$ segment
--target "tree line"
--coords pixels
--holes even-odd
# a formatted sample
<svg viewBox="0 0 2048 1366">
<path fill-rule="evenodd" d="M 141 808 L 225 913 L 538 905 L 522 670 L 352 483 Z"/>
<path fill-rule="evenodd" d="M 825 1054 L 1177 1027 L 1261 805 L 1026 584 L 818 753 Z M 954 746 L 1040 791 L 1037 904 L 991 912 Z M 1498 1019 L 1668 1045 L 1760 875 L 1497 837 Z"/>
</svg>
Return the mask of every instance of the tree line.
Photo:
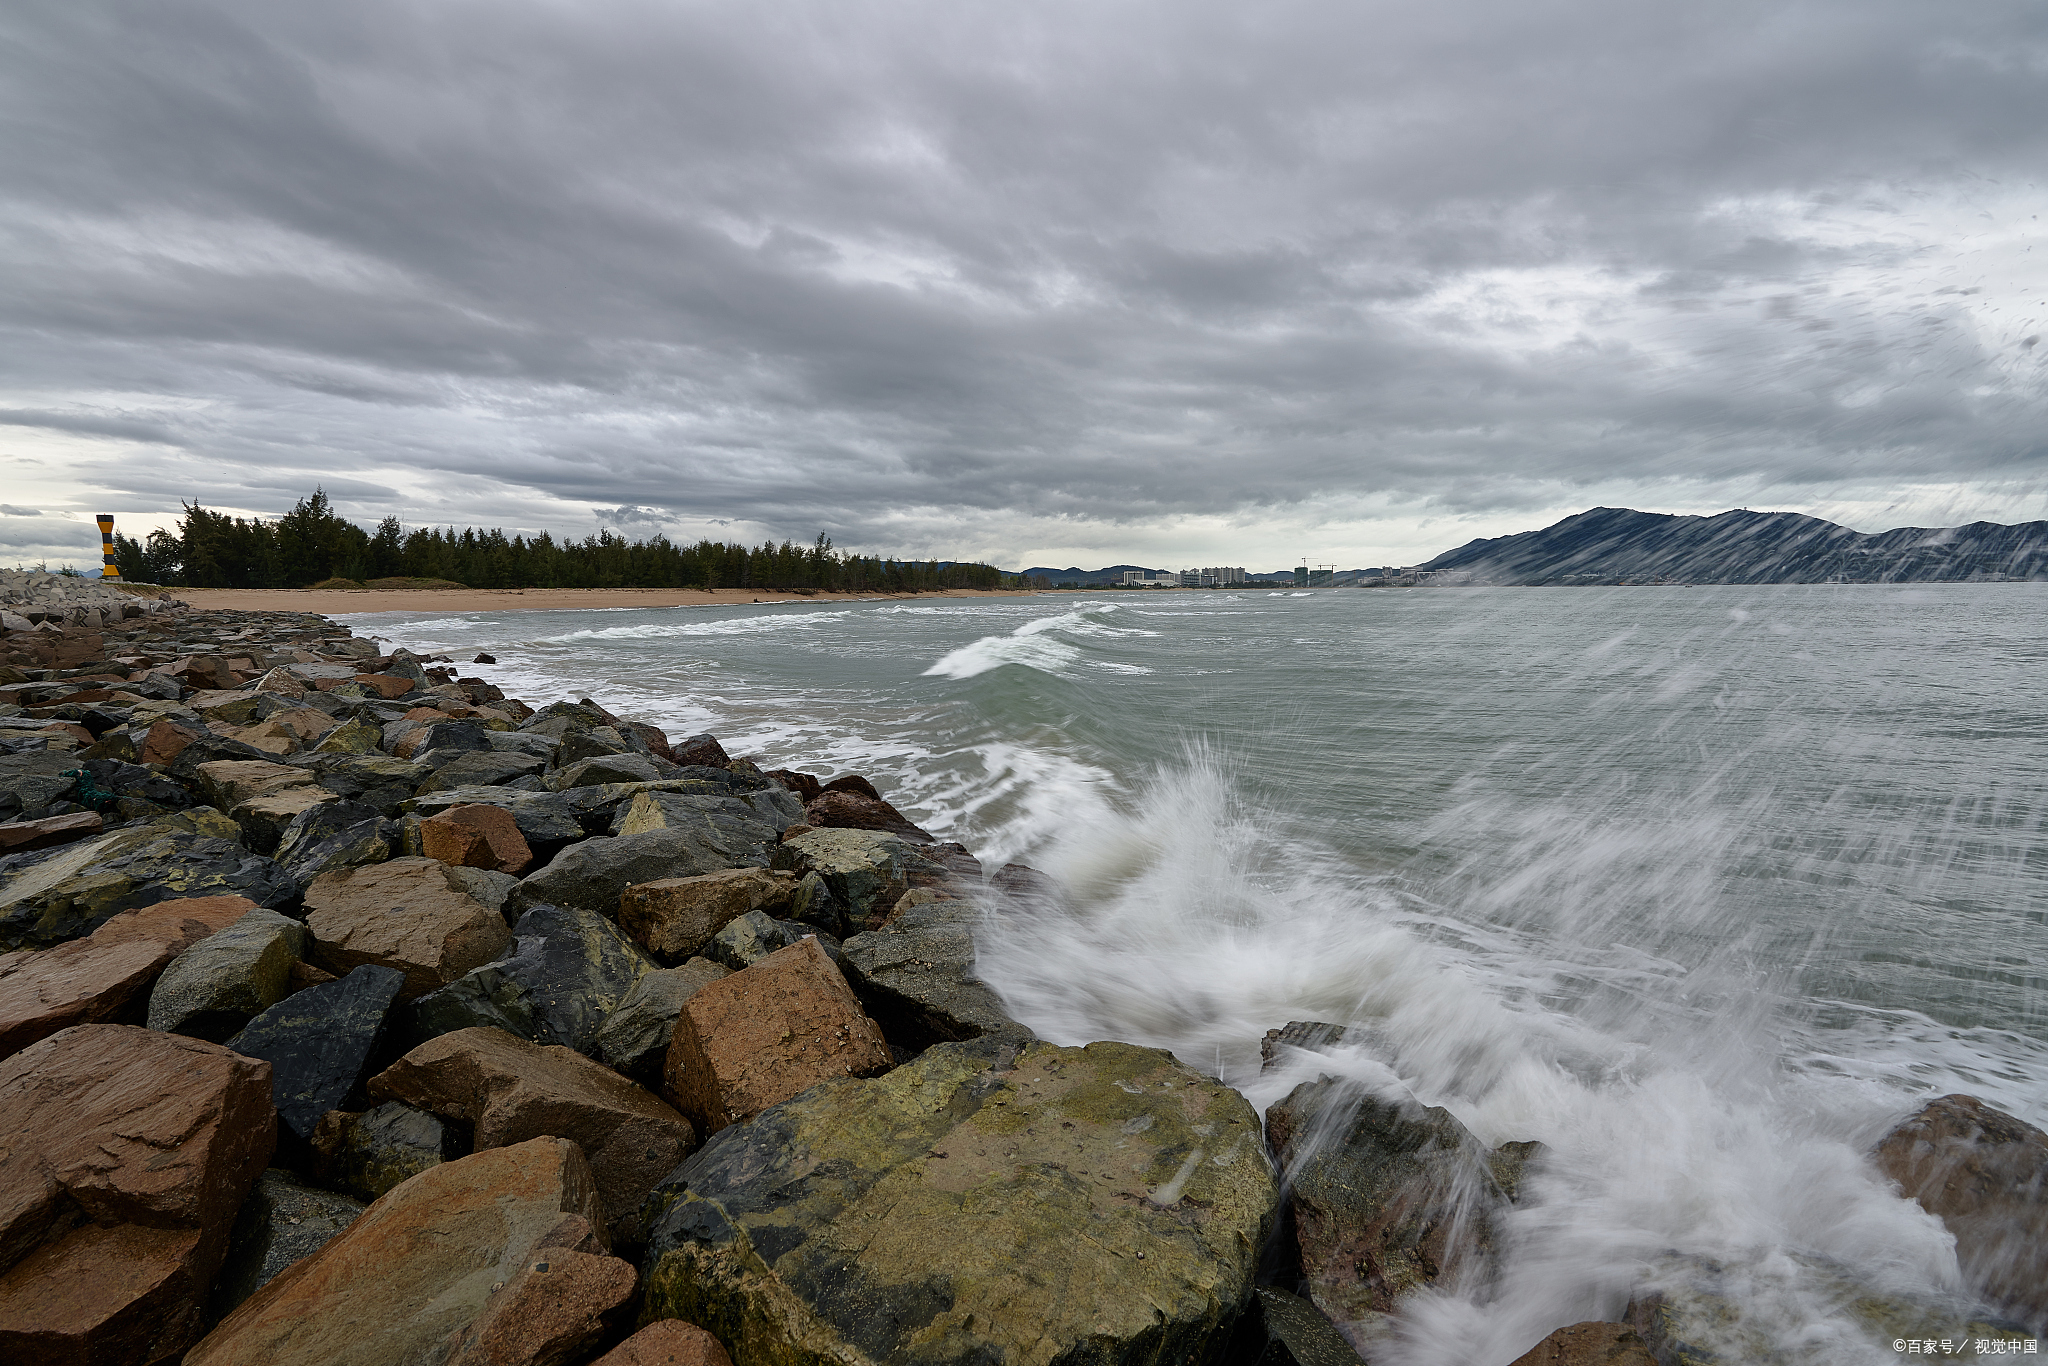
<svg viewBox="0 0 2048 1366">
<path fill-rule="evenodd" d="M 841 554 L 822 532 L 811 545 L 769 541 L 757 547 L 707 540 L 681 546 L 660 535 L 631 542 L 609 529 L 576 541 L 542 532 L 530 538 L 498 529 L 404 527 L 396 517 L 385 517 L 373 533 L 335 513 L 322 489 L 274 520 L 235 517 L 187 503 L 176 533 L 155 529 L 142 541 L 115 534 L 116 563 L 128 581 L 197 588 L 306 588 L 336 578 L 362 582 L 390 578 L 440 579 L 478 588 L 727 588 L 778 591 L 918 592 L 949 588 L 1030 588 L 1041 584 L 981 563 L 919 561 Z"/>
</svg>

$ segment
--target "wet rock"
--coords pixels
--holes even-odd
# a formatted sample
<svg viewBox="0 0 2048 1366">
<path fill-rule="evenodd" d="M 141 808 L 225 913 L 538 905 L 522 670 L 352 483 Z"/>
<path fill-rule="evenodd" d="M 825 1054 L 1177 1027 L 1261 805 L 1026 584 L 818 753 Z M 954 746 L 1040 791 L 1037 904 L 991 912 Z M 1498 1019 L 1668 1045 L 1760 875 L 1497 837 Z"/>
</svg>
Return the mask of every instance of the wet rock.
<svg viewBox="0 0 2048 1366">
<path fill-rule="evenodd" d="M 689 779 L 676 779 L 637 791 L 630 801 L 619 807 L 609 831 L 616 836 L 663 828 L 732 829 L 748 842 L 770 842 L 791 826 L 802 821 L 804 812 L 792 795 L 774 786 L 745 790 Z M 773 834 L 761 835 L 754 827 L 764 826 Z"/>
<path fill-rule="evenodd" d="M 524 872 L 533 856 L 511 813 L 501 807 L 465 803 L 420 821 L 421 852 L 446 864 L 483 868 L 514 875 Z"/>
<path fill-rule="evenodd" d="M 619 754 L 593 756 L 567 765 L 548 775 L 546 780 L 550 789 L 557 791 L 588 786 L 651 782 L 675 776 L 677 771 L 675 766 L 646 754 L 628 752 Z"/>
<path fill-rule="evenodd" d="M 846 791 L 826 791 L 804 807 L 804 822 L 816 828 L 839 828 L 884 831 L 917 843 L 931 842 L 934 837 L 910 821 L 883 799 Z"/>
<path fill-rule="evenodd" d="M 433 770 L 431 777 L 421 784 L 420 793 L 428 793 L 469 786 L 493 786 L 506 784 L 514 780 L 542 774 L 547 766 L 544 759 L 520 753 L 491 751 L 450 753 L 446 751 L 430 751 L 415 757 L 418 762 Z"/>
<path fill-rule="evenodd" d="M 237 843 L 238 828 L 224 817 L 204 808 L 163 817 L 142 826 L 128 827 L 44 854 L 0 887 L 0 950 L 49 946 L 84 936 L 115 914 L 180 897 L 243 896 L 258 906 L 285 903 L 296 891 L 287 873 L 270 859 L 249 853 Z"/>
<path fill-rule="evenodd" d="M 568 733 L 559 740 L 553 755 L 555 767 L 567 767 L 586 759 L 649 752 L 645 744 L 636 738 L 629 740 L 627 735 L 614 726 L 606 725 Z"/>
<path fill-rule="evenodd" d="M 1910 1197 L 1941 1220 L 1956 1239 L 1957 1257 L 1968 1283 L 2010 1316 L 2039 1334 L 2048 1333 L 2048 1133 L 1967 1095 L 1948 1095 L 1931 1102 L 1887 1133 L 1872 1155 L 1878 1167 Z"/>
<path fill-rule="evenodd" d="M 752 911 L 730 922 L 704 946 L 704 957 L 733 971 L 740 971 L 809 936 L 819 937 L 829 957 L 838 962 L 837 941 L 807 925 L 774 919 L 759 911 Z"/>
<path fill-rule="evenodd" d="M 0 824 L 0 855 L 19 853 L 61 846 L 102 832 L 104 824 L 102 817 L 96 812 L 78 812 L 35 820 Z"/>
<path fill-rule="evenodd" d="M 941 1046 L 879 1079 L 824 1084 L 712 1139 L 655 1194 L 643 1320 L 671 1315 L 713 1325 L 745 1361 L 828 1360 L 847 1366 L 887 1363 L 1206 1360 L 1213 1355 L 1249 1295 L 1261 1248 L 1274 1222 L 1277 1194 L 1253 1110 L 1242 1097 L 1158 1051 L 1105 1042 L 1078 1049 L 979 1041 Z"/>
<path fill-rule="evenodd" d="M 698 734 L 670 744 L 677 763 L 686 766 L 698 766 L 724 769 L 732 762 L 717 740 L 708 734 Z"/>
<path fill-rule="evenodd" d="M 314 804 L 295 816 L 280 835 L 274 858 L 301 888 L 323 873 L 384 862 L 395 853 L 397 832 L 395 824 L 380 816 L 372 806 L 337 800 Z"/>
<path fill-rule="evenodd" d="M 380 752 L 382 728 L 358 718 L 352 718 L 337 726 L 323 737 L 312 747 L 314 752 L 322 754 L 366 755 Z"/>
<path fill-rule="evenodd" d="M 623 1075 L 649 1087 L 659 1087 L 666 1054 L 682 1005 L 702 987 L 729 974 L 729 969 L 703 958 L 694 958 L 677 968 L 645 972 L 607 1016 L 597 1032 L 595 1057 Z"/>
<path fill-rule="evenodd" d="M 254 908 L 245 898 L 178 899 L 110 918 L 92 936 L 39 951 L 22 951 L 0 958 L 0 1057 L 6 1057 L 74 1025 L 104 1023 L 141 1024 L 146 1014 L 151 986 L 163 969 L 179 955 Z"/>
<path fill-rule="evenodd" d="M 1275 1286 L 1258 1286 L 1239 1321 L 1224 1359 L 1245 1366 L 1365 1366 L 1364 1361 L 1330 1322 L 1312 1304 Z"/>
<path fill-rule="evenodd" d="M 396 1102 L 387 1102 L 362 1113 L 331 1109 L 318 1121 L 311 1139 L 313 1173 L 320 1182 L 364 1201 L 372 1201 L 431 1166 L 461 1158 L 469 1151 L 468 1130 L 427 1112 Z"/>
<path fill-rule="evenodd" d="M 494 1294 L 482 1314 L 457 1335 L 446 1366 L 565 1366 L 581 1360 L 625 1321 L 639 1276 L 632 1264 L 619 1258 L 555 1249 L 538 1250 L 503 1290 Z"/>
<path fill-rule="evenodd" d="M 363 1204 L 345 1196 L 305 1186 L 288 1172 L 276 1168 L 263 1173 L 243 1203 L 229 1239 L 229 1249 L 209 1299 L 207 1321 L 214 1324 L 292 1264 L 313 1253 L 346 1228 L 363 1212 Z"/>
<path fill-rule="evenodd" d="M 498 959 L 511 945 L 511 936 L 501 916 L 481 905 L 448 876 L 443 864 L 427 858 L 398 858 L 382 864 L 321 874 L 305 889 L 306 922 L 315 936 L 314 962 L 337 975 L 366 962 L 393 968 L 404 974 L 403 999 L 411 999 L 453 981 L 473 968 Z"/>
<path fill-rule="evenodd" d="M 824 1080 L 879 1075 L 894 1062 L 882 1032 L 864 1013 L 844 978 L 815 938 L 807 938 L 731 975 L 703 986 L 683 1004 L 664 1064 L 663 1089 L 679 1110 L 708 1133 L 748 1119 Z"/>
<path fill-rule="evenodd" d="M 601 804 L 588 807 L 578 797 L 595 793 L 537 793 L 499 786 L 473 786 L 421 794 L 406 803 L 406 808 L 426 818 L 463 805 L 491 805 L 508 811 L 530 847 L 552 849 L 606 829 L 610 816 Z"/>
<path fill-rule="evenodd" d="M 183 951 L 159 976 L 148 998 L 147 1028 L 220 1042 L 241 1030 L 253 1016 L 284 999 L 291 992 L 290 969 L 310 948 L 311 936 L 305 925 L 273 911 L 254 908 L 236 921 Z"/>
<path fill-rule="evenodd" d="M 166 719 L 160 719 L 151 724 L 140 743 L 136 745 L 138 764 L 167 767 L 175 763 L 183 751 L 203 733 L 195 726 L 183 726 Z"/>
<path fill-rule="evenodd" d="M 236 804 L 228 813 L 240 828 L 243 845 L 258 853 L 271 854 L 278 848 L 283 835 L 293 821 L 316 806 L 340 801 L 338 795 L 316 785 L 299 785 L 255 796 Z"/>
<path fill-rule="evenodd" d="M 279 1122 L 301 1139 L 309 1139 L 326 1111 L 343 1108 L 368 1074 L 389 1015 L 404 982 L 401 974 L 387 968 L 365 963 L 335 982 L 305 988 L 263 1011 L 226 1044 L 235 1052 L 270 1063 L 272 1092 Z"/>
<path fill-rule="evenodd" d="M 370 1082 L 372 1096 L 399 1101 L 472 1126 L 477 1151 L 515 1144 L 544 1133 L 574 1140 L 587 1156 L 601 1197 L 605 1223 L 615 1241 L 636 1243 L 641 1240 L 640 1209 L 652 1187 L 697 1145 L 688 1120 L 650 1093 L 567 1048 L 537 1046 L 494 1029 L 477 1028 L 442 1036 L 416 1048 Z"/>
<path fill-rule="evenodd" d="M 92 1024 L 63 1030 L 0 1063 L 0 1361 L 172 1363 L 197 1334 L 206 1291 L 224 1256 L 235 1211 L 269 1160 L 274 1134 L 266 1068 L 216 1045 L 128 1026 Z"/>
<path fill-rule="evenodd" d="M 665 878 L 630 886 L 623 891 L 618 908 L 619 924 L 644 948 L 663 963 L 678 963 L 696 955 L 725 925 L 752 910 L 775 914 L 788 906 L 797 886 L 794 874 L 757 868 L 737 868 L 678 878 Z"/>
<path fill-rule="evenodd" d="M 594 1362 L 591 1366 L 732 1366 L 731 1359 L 716 1337 L 704 1329 L 677 1319 L 662 1319 L 649 1324 Z"/>
<path fill-rule="evenodd" d="M 194 803 L 184 786 L 141 764 L 110 759 L 87 760 L 83 766 L 100 788 L 119 797 L 137 798 L 174 810 L 186 809 Z"/>
<path fill-rule="evenodd" d="M 1593 1321 L 1581 1323 L 1558 1329 L 1529 1351 L 1516 1359 L 1510 1366 L 1659 1366 L 1643 1338 L 1625 1324 Z"/>
<path fill-rule="evenodd" d="M 450 865 L 446 867 L 446 874 L 451 884 L 457 886 L 486 908 L 501 914 L 512 890 L 517 887 L 519 879 L 511 875 L 484 868 L 464 867 Z"/>
<path fill-rule="evenodd" d="M 784 769 L 764 770 L 763 775 L 791 792 L 805 804 L 819 796 L 822 789 L 820 781 L 812 774 Z"/>
<path fill-rule="evenodd" d="M 509 904 L 520 910 L 539 904 L 553 904 L 591 910 L 609 916 L 617 914 L 622 893 L 628 886 L 672 877 L 696 875 L 748 862 L 748 858 L 709 843 L 698 831 L 662 829 L 635 835 L 593 838 L 565 849 L 547 867 L 524 878 Z M 751 859 L 756 866 L 766 862 L 764 857 Z"/>
<path fill-rule="evenodd" d="M 465 721 L 442 721 L 415 727 L 409 730 L 390 746 L 390 752 L 397 758 L 414 760 L 431 751 L 470 752 L 491 753 L 487 730 L 477 723 Z"/>
<path fill-rule="evenodd" d="M 432 1167 L 389 1193 L 341 1233 L 257 1291 L 191 1351 L 184 1366 L 333 1366 L 338 1343 L 347 1343 L 349 1366 L 406 1366 L 440 1359 L 449 1342 L 488 1308 L 494 1287 L 512 1281 L 534 1253 L 573 1217 L 597 1218 L 596 1189 L 587 1164 L 574 1142 L 544 1137 Z"/>
<path fill-rule="evenodd" d="M 902 895 L 914 885 L 925 885 L 945 879 L 946 869 L 920 854 L 917 846 L 895 835 L 876 831 L 812 829 L 786 837 L 774 850 L 768 865 L 777 870 L 790 871 L 800 879 L 816 873 L 831 894 L 832 901 L 843 910 L 845 924 L 830 931 L 843 937 L 862 933 L 883 923 Z"/>
<path fill-rule="evenodd" d="M 1347 1031 L 1345 1026 L 1331 1023 L 1296 1021 L 1266 1032 L 1261 1042 L 1261 1073 L 1283 1065 L 1292 1057 L 1294 1051 L 1320 1053 L 1343 1041 Z"/>
<path fill-rule="evenodd" d="M 385 817 L 394 816 L 428 774 L 429 769 L 383 754 L 342 754 L 316 753 L 296 757 L 294 765 L 316 776 L 319 785 L 340 795 L 344 800 L 372 808 Z"/>
<path fill-rule="evenodd" d="M 844 792 L 881 801 L 881 795 L 869 780 L 859 774 L 847 774 L 826 782 L 821 786 L 820 794 Z"/>
<path fill-rule="evenodd" d="M 1349 1082 L 1327 1077 L 1301 1085 L 1267 1111 L 1269 1142 L 1289 1184 L 1303 1277 L 1316 1308 L 1341 1324 L 1352 1343 L 1366 1353 L 1403 1297 L 1438 1283 L 1474 1284 L 1488 1273 L 1497 1214 L 1519 1194 L 1523 1170 L 1540 1145 L 1514 1142 L 1489 1151 L 1444 1109 L 1381 1100 Z"/>
<path fill-rule="evenodd" d="M 531 1042 L 565 1046 L 586 1054 L 594 1052 L 600 1027 L 654 963 L 623 937 L 609 921 L 594 912 L 539 905 L 522 916 L 514 930 L 515 951 L 506 959 L 474 969 L 457 981 L 421 998 L 413 1007 L 409 1039 L 416 1043 L 473 1026 L 492 1026 Z"/>
<path fill-rule="evenodd" d="M 970 901 L 933 901 L 900 910 L 883 928 L 848 940 L 842 947 L 842 968 L 866 1011 L 894 1045 L 919 1051 L 934 1044 L 990 1036 L 1019 1041 L 1035 1037 L 1029 1029 L 1009 1016 L 999 995 L 976 975 L 974 931 L 981 914 Z"/>
</svg>

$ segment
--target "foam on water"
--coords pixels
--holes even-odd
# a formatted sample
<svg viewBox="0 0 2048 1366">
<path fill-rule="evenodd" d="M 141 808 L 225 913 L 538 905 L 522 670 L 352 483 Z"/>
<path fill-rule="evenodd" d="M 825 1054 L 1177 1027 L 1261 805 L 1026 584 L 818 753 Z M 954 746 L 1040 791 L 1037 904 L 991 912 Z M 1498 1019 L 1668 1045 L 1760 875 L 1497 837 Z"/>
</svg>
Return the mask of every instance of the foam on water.
<svg viewBox="0 0 2048 1366">
<path fill-rule="evenodd" d="M 1015 665 L 1065 677 L 1083 653 L 1075 641 L 1089 637 L 1107 638 L 1151 636 L 1157 633 L 1140 628 L 1119 628 L 1091 618 L 1120 610 L 1117 605 L 1090 603 L 1060 615 L 1036 618 L 1019 626 L 1007 635 L 984 637 L 949 652 L 923 671 L 926 675 L 966 680 L 1008 665 Z M 1110 671 L 1148 673 L 1149 667 L 1094 660 L 1095 667 Z"/>
<path fill-rule="evenodd" d="M 810 612 L 794 615 L 769 615 L 731 618 L 723 620 L 650 623 L 575 631 L 563 635 L 543 638 L 549 643 L 565 644 L 583 641 L 653 640 L 674 637 L 751 635 L 767 631 L 792 630 L 813 630 L 825 623 L 849 616 L 849 611 L 831 612 Z"/>
</svg>

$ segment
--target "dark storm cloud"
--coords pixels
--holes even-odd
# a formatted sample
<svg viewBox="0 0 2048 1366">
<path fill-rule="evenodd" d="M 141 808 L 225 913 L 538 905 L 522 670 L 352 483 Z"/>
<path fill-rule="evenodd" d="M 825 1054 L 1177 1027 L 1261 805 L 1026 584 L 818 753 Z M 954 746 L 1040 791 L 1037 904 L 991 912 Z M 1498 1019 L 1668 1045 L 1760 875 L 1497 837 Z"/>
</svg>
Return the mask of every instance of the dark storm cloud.
<svg viewBox="0 0 2048 1366">
<path fill-rule="evenodd" d="M 1641 3 L 877 5 L 83 3 L 9 11 L 0 164 L 2 422 L 147 444 L 146 454 L 78 457 L 101 487 L 149 506 L 188 497 L 274 512 L 318 481 L 354 514 L 547 525 L 567 503 L 615 526 L 735 523 L 856 544 L 958 530 L 966 516 L 991 554 L 1027 548 L 1026 521 L 1119 527 L 1187 515 L 1321 514 L 1375 498 L 1468 515 L 1549 506 L 1572 487 L 1841 489 L 1887 483 L 2040 487 L 2042 268 L 2023 255 L 2048 138 L 2043 11 L 2035 4 L 1814 3 L 1644 7 Z"/>
</svg>

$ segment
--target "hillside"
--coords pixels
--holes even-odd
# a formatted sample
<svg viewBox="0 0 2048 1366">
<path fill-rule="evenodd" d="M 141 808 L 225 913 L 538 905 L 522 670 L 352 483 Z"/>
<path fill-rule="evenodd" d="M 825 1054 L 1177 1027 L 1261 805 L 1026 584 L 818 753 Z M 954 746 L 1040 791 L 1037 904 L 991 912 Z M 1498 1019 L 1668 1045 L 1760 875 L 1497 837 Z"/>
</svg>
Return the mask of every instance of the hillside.
<svg viewBox="0 0 2048 1366">
<path fill-rule="evenodd" d="M 1706 518 L 1598 507 L 1539 530 L 1470 542 L 1427 563 L 1425 570 L 1470 570 L 1476 583 L 1521 584 L 1666 580 L 1687 583 L 1746 584 L 1842 582 L 1925 582 L 2048 579 L 2048 521 L 2008 526 L 1985 522 L 1940 529 L 1906 528 L 1868 535 L 1803 514 L 1729 511 Z"/>
</svg>

